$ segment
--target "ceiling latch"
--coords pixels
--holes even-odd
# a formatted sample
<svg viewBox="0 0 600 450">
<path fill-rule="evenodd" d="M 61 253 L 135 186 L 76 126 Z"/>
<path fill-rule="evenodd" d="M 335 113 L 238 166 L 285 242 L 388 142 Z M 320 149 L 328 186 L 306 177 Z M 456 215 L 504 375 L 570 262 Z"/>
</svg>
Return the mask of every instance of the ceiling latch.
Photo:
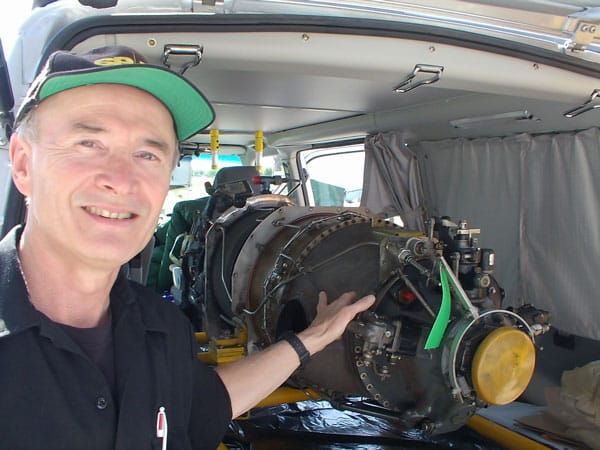
<svg viewBox="0 0 600 450">
<path fill-rule="evenodd" d="M 443 66 L 420 64 L 416 64 L 411 74 L 408 75 L 405 79 L 400 82 L 401 83 L 392 90 L 397 93 L 404 93 L 423 85 L 431 84 L 436 82 L 440 79 L 444 69 Z"/>
<path fill-rule="evenodd" d="M 589 99 L 583 104 L 563 113 L 566 118 L 572 118 L 577 116 L 588 111 L 595 109 L 600 108 L 600 89 L 595 89 L 592 93 Z"/>
<path fill-rule="evenodd" d="M 202 58 L 203 50 L 203 46 L 199 45 L 181 44 L 168 44 L 164 46 L 163 55 L 163 65 L 170 69 L 172 65 L 176 65 L 179 67 L 178 74 L 183 75 L 188 68 L 199 65 Z"/>
</svg>

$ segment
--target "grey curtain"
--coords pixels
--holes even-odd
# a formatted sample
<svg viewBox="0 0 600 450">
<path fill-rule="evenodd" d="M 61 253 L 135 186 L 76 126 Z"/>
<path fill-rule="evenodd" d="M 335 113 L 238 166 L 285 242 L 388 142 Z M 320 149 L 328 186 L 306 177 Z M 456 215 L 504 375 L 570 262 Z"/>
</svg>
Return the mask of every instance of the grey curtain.
<svg viewBox="0 0 600 450">
<path fill-rule="evenodd" d="M 400 215 L 407 229 L 416 230 L 424 230 L 423 203 L 423 194 L 420 174 L 416 155 L 406 146 L 400 133 L 388 132 L 368 136 L 365 141 L 365 163 L 361 204 L 376 214 L 388 217 Z"/>
<path fill-rule="evenodd" d="M 497 253 L 496 277 L 506 291 L 506 304 L 518 306 L 529 302 L 553 314 L 552 324 L 562 330 L 593 339 L 600 339 L 600 129 L 593 128 L 582 132 L 532 136 L 524 134 L 512 137 L 468 140 L 458 139 L 434 142 L 421 142 L 416 152 L 422 165 L 426 192 L 434 214 L 449 215 L 456 219 L 466 218 L 471 228 L 481 228 L 480 246 L 493 248 Z"/>
</svg>

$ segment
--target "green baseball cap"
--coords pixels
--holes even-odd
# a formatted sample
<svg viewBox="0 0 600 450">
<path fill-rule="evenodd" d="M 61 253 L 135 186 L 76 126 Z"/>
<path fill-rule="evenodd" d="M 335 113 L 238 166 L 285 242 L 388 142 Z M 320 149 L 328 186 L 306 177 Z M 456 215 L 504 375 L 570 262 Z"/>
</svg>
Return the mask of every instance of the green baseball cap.
<svg viewBox="0 0 600 450">
<path fill-rule="evenodd" d="M 50 55 L 43 69 L 33 82 L 17 114 L 16 121 L 17 126 L 30 110 L 46 98 L 69 89 L 83 86 L 101 84 L 116 84 L 132 86 L 148 92 L 162 102 L 170 112 L 173 118 L 177 136 L 180 141 L 187 139 L 211 124 L 215 116 L 211 105 L 200 91 L 190 82 L 182 76 L 163 67 L 147 64 L 145 59 L 133 49 L 123 46 L 112 46 L 94 49 L 88 52 L 77 54 L 64 51 L 58 51 Z"/>
</svg>

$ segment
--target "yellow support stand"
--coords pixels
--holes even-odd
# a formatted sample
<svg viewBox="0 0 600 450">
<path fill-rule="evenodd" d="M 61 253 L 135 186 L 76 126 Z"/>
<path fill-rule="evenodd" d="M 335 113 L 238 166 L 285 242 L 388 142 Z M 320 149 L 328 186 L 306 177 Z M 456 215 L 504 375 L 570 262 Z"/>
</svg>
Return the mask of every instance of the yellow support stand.
<svg viewBox="0 0 600 450">
<path fill-rule="evenodd" d="M 195 338 L 198 345 L 207 345 L 207 351 L 197 352 L 198 359 L 210 365 L 218 365 L 228 363 L 244 357 L 248 338 L 247 328 L 244 326 L 237 330 L 236 336 L 229 338 L 223 338 L 219 339 L 210 337 L 206 332 L 195 332 Z M 255 407 L 259 408 L 278 405 L 285 403 L 292 403 L 309 400 L 317 400 L 321 398 L 319 394 L 313 390 L 308 388 L 303 390 L 284 386 L 277 389 L 272 393 L 261 401 Z M 221 443 L 216 450 L 227 450 L 227 446 Z M 250 418 L 250 411 L 245 415 L 236 419 Z"/>
<path fill-rule="evenodd" d="M 210 132 L 211 151 L 212 161 L 212 167 L 211 165 L 212 170 L 218 170 L 218 162 L 219 140 L 219 129 L 211 129 Z"/>
<path fill-rule="evenodd" d="M 256 158 L 255 165 L 258 172 L 263 172 L 262 159 L 264 147 L 264 137 L 262 131 L 256 131 L 255 136 L 255 146 Z"/>
<path fill-rule="evenodd" d="M 245 352 L 248 336 L 247 328 L 244 326 L 239 329 L 235 337 L 216 339 L 211 337 L 205 332 L 195 332 L 196 342 L 200 345 L 207 345 L 207 351 L 197 353 L 197 358 L 209 365 L 216 365 L 229 363 L 245 356 Z M 319 394 L 311 389 L 297 389 L 289 387 L 280 387 L 271 394 L 255 406 L 262 407 L 273 406 L 284 403 L 291 403 L 308 400 L 316 400 L 321 398 Z"/>
<path fill-rule="evenodd" d="M 321 398 L 319 394 L 313 390 L 309 388 L 303 390 L 284 386 L 277 389 L 272 393 L 256 405 L 256 407 L 263 407 L 274 406 L 285 403 L 292 403 L 310 400 L 318 400 Z"/>
<path fill-rule="evenodd" d="M 204 332 L 195 333 L 196 341 L 199 345 L 208 344 L 208 350 L 203 352 L 197 352 L 197 358 L 209 365 L 216 365 L 229 363 L 245 356 L 245 349 L 247 341 L 247 329 L 243 326 L 236 337 L 219 339 L 211 338 Z"/>
<path fill-rule="evenodd" d="M 474 415 L 468 422 L 468 426 L 480 434 L 498 443 L 508 450 L 550 450 L 550 448 L 522 435 L 478 415 Z"/>
</svg>

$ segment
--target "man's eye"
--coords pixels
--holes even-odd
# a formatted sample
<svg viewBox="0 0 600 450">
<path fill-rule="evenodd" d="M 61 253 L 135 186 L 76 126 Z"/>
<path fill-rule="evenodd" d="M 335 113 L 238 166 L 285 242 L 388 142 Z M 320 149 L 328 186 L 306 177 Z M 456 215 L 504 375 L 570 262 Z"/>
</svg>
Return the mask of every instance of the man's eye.
<svg viewBox="0 0 600 450">
<path fill-rule="evenodd" d="M 140 158 L 145 159 L 151 161 L 155 161 L 159 159 L 156 155 L 150 152 L 140 152 L 139 155 Z"/>
<path fill-rule="evenodd" d="M 92 140 L 82 140 L 84 141 L 80 141 L 79 145 L 80 145 L 87 148 L 92 148 L 96 147 L 96 142 Z"/>
</svg>

